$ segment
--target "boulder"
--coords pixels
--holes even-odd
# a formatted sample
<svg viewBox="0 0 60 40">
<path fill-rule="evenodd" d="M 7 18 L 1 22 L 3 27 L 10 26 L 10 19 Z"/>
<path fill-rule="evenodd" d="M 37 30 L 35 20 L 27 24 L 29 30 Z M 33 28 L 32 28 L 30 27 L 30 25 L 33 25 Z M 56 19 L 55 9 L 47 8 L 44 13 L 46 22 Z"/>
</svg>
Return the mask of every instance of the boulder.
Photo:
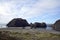
<svg viewBox="0 0 60 40">
<path fill-rule="evenodd" d="M 19 18 L 15 18 L 11 20 L 7 25 L 9 27 L 24 27 L 29 26 L 29 24 L 25 19 Z"/>
<path fill-rule="evenodd" d="M 57 20 L 53 25 L 53 29 L 55 30 L 60 31 L 60 20 Z"/>
</svg>

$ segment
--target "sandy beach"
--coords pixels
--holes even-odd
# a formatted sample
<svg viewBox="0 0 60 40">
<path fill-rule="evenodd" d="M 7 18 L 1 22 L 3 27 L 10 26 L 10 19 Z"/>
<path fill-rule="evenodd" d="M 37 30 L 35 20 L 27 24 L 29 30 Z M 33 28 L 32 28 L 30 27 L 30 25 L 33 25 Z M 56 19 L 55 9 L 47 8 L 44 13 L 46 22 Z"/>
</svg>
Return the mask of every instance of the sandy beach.
<svg viewBox="0 0 60 40">
<path fill-rule="evenodd" d="M 34 29 L 30 29 L 30 27 L 26 27 L 25 29 L 22 29 L 22 27 L 10 27 L 8 28 L 0 28 L 0 31 L 9 31 L 20 32 L 46 32 L 56 34 L 60 34 L 60 32 L 58 31 L 53 30 L 49 30 L 42 28 L 38 28 L 36 29 L 32 28 Z"/>
</svg>

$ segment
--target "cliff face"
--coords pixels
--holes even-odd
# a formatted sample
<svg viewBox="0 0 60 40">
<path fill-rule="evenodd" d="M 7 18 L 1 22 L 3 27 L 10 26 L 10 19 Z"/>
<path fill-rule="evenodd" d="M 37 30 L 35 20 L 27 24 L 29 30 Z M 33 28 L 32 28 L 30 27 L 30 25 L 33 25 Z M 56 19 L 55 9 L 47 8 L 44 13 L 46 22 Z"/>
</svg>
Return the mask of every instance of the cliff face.
<svg viewBox="0 0 60 40">
<path fill-rule="evenodd" d="M 60 31 L 60 20 L 58 20 L 54 23 L 53 28 L 54 29 L 56 29 L 54 30 Z"/>
<path fill-rule="evenodd" d="M 10 21 L 7 25 L 9 27 L 24 27 L 29 25 L 27 21 L 25 19 L 19 18 L 14 18 L 14 19 Z"/>
</svg>

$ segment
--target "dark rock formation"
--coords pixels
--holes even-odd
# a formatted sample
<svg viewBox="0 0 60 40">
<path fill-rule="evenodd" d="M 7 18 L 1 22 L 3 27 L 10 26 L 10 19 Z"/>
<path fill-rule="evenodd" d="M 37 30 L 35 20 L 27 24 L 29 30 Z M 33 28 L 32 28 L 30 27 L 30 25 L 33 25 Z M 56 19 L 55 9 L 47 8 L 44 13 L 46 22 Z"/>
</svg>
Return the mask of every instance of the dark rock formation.
<svg viewBox="0 0 60 40">
<path fill-rule="evenodd" d="M 53 29 L 58 30 L 56 31 L 60 31 L 60 20 L 57 20 L 53 25 Z"/>
<path fill-rule="evenodd" d="M 10 21 L 7 25 L 9 27 L 24 27 L 29 26 L 28 22 L 24 19 L 20 18 L 14 18 L 14 19 Z"/>
<path fill-rule="evenodd" d="M 31 23 L 30 24 L 31 29 L 35 26 L 33 25 L 35 24 Z"/>
<path fill-rule="evenodd" d="M 41 23 L 35 22 L 34 25 L 35 28 L 40 28 L 41 27 Z"/>
<path fill-rule="evenodd" d="M 42 22 L 44 23 L 41 23 L 41 27 L 44 28 L 46 28 L 47 27 L 46 23 Z"/>
<path fill-rule="evenodd" d="M 30 24 L 31 28 L 46 28 L 47 27 L 46 23 L 41 23 L 35 22 L 33 25 L 32 23 Z"/>
</svg>

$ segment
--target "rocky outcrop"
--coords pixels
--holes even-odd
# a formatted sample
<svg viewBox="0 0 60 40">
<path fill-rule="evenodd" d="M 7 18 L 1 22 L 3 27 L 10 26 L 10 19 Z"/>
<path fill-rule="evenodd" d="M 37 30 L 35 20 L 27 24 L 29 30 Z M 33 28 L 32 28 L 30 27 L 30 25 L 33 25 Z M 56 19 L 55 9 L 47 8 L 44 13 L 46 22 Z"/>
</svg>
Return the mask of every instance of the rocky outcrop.
<svg viewBox="0 0 60 40">
<path fill-rule="evenodd" d="M 31 22 L 30 26 L 31 24 L 31 28 L 46 28 L 47 27 L 46 23 L 41 23 L 35 22 L 33 25 Z"/>
<path fill-rule="evenodd" d="M 30 23 L 31 30 L 33 27 L 34 29 L 34 24 L 32 23 Z"/>
<path fill-rule="evenodd" d="M 46 28 L 47 26 L 47 24 L 43 22 L 42 21 L 41 26 L 42 28 Z"/>
<path fill-rule="evenodd" d="M 55 30 L 60 31 L 60 20 L 57 20 L 53 25 L 53 29 Z"/>
<path fill-rule="evenodd" d="M 7 25 L 9 27 L 24 27 L 29 26 L 29 24 L 25 19 L 19 18 L 14 18 L 14 19 L 10 21 Z"/>
</svg>

